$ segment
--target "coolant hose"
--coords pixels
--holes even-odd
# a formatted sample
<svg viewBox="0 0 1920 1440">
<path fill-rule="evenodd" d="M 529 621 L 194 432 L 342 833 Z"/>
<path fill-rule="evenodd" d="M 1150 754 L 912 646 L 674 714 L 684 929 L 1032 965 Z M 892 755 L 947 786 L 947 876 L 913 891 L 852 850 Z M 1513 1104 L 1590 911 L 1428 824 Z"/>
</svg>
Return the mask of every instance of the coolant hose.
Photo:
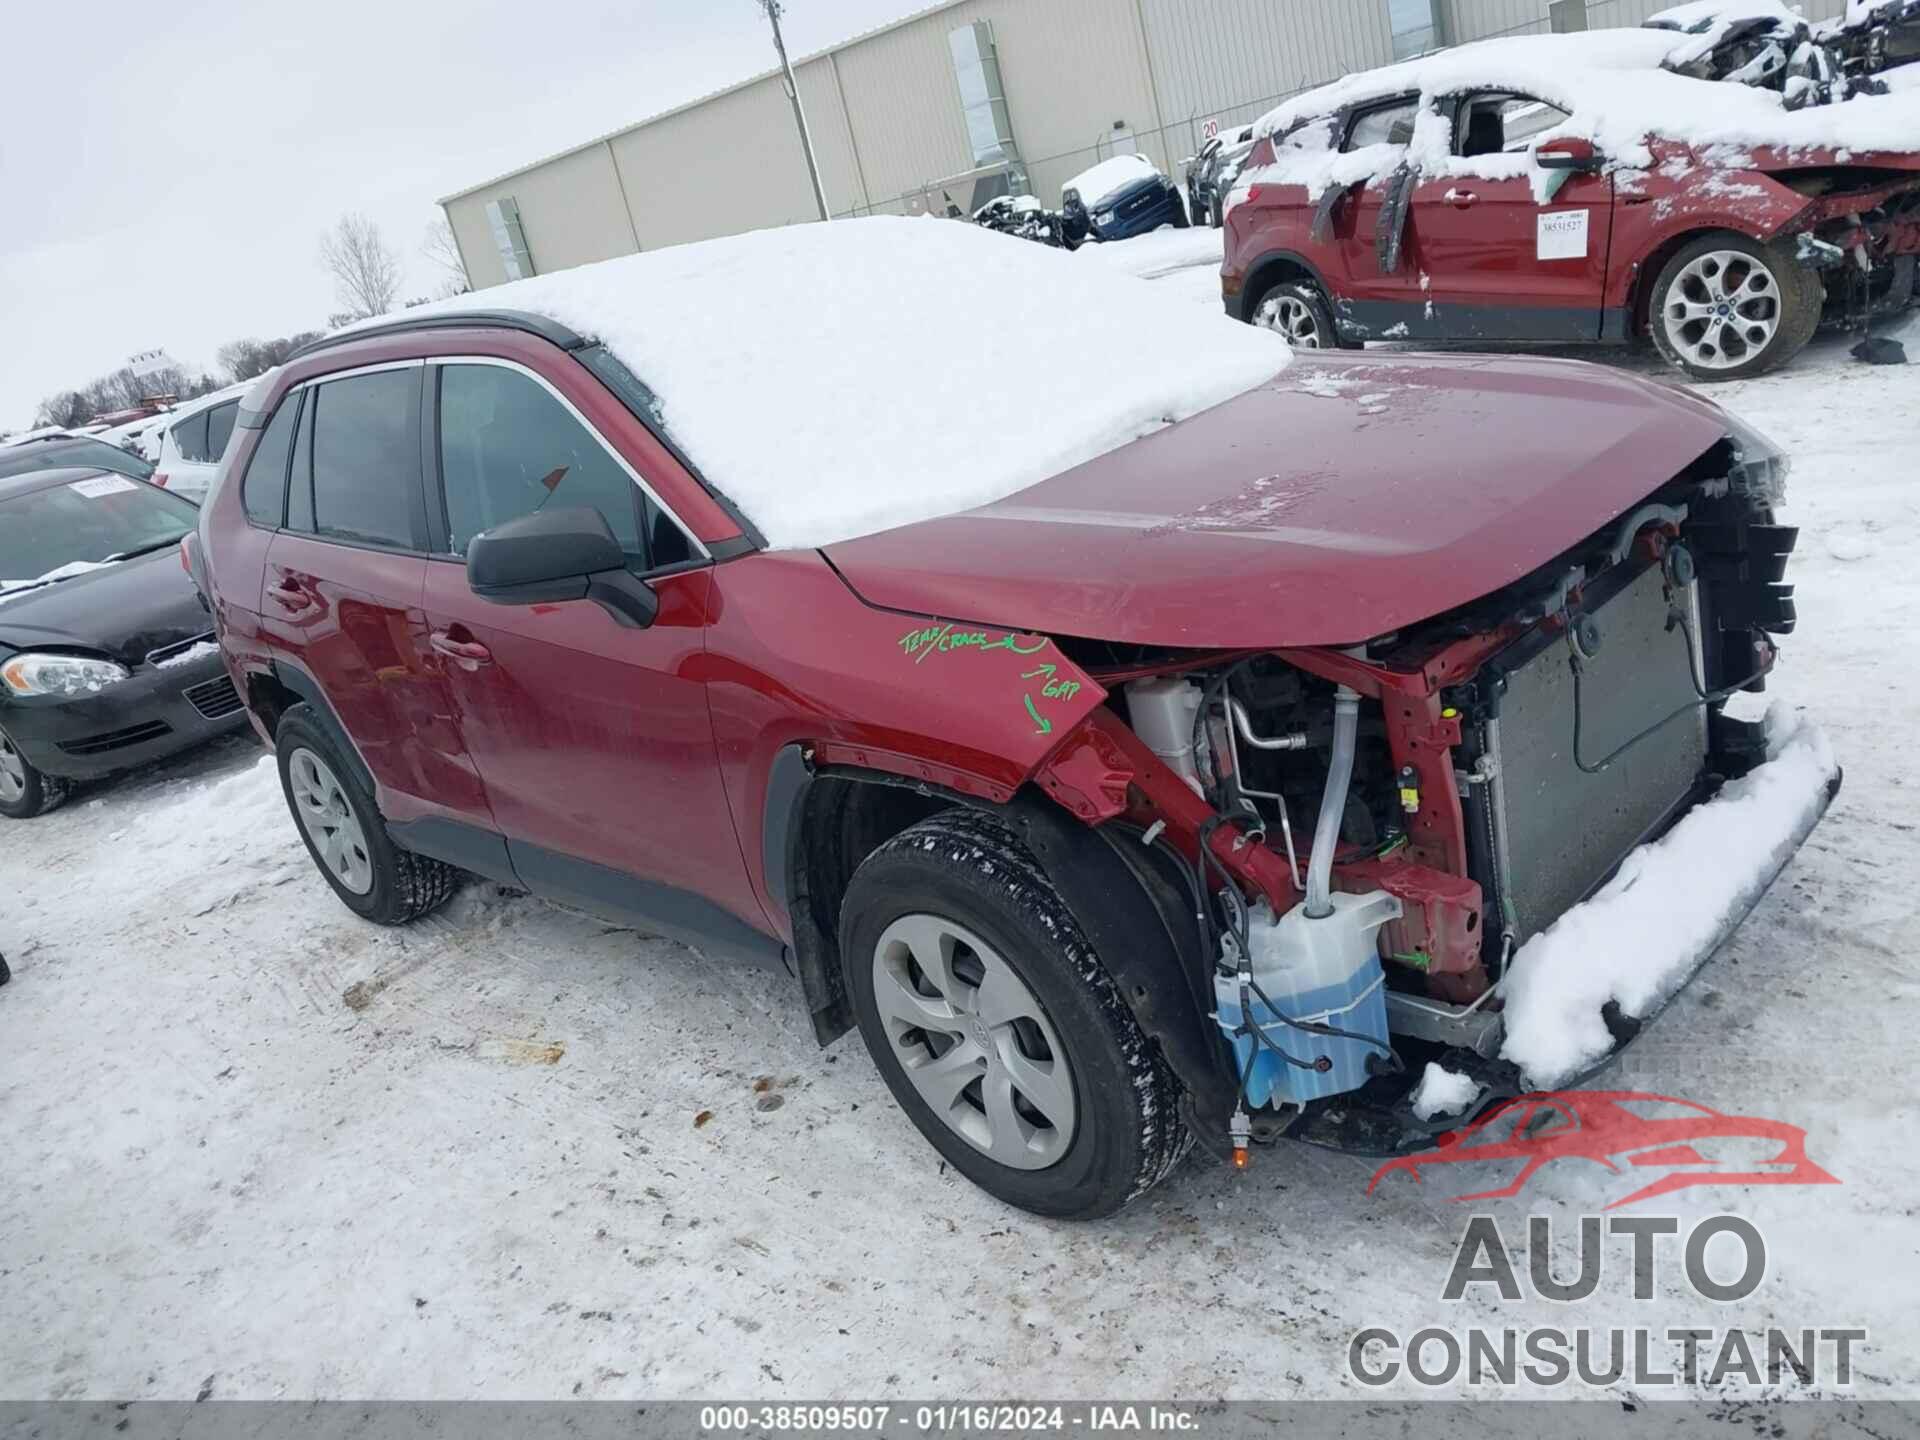
<svg viewBox="0 0 1920 1440">
<path fill-rule="evenodd" d="M 1356 749 L 1359 695 L 1342 685 L 1337 689 L 1334 705 L 1334 729 L 1328 776 L 1314 835 L 1306 881 L 1305 916 L 1312 920 L 1332 915 L 1330 896 L 1331 871 L 1343 820 Z"/>
</svg>

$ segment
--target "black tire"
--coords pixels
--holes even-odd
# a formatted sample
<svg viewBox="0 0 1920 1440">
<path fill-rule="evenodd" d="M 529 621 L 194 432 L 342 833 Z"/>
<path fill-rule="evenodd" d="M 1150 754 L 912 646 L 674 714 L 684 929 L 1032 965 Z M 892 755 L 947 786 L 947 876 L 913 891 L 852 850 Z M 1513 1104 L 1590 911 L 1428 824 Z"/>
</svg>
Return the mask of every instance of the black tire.
<svg viewBox="0 0 1920 1440">
<path fill-rule="evenodd" d="M 1174 195 L 1175 200 L 1173 225 L 1180 229 L 1190 228 L 1191 221 L 1187 204 L 1181 193 L 1175 190 Z"/>
<path fill-rule="evenodd" d="M 1003 1202 L 1045 1217 L 1082 1220 L 1110 1215 L 1163 1179 L 1188 1149 L 1191 1137 L 1178 1117 L 1179 1085 L 1144 1034 L 1065 904 L 1033 858 L 1000 820 L 957 808 L 934 816 L 901 833 L 868 856 L 852 879 L 843 906 L 840 931 L 848 988 L 864 1041 L 897 1101 L 920 1131 L 957 1171 Z M 875 965 L 882 937 L 897 920 L 920 914 L 965 927 L 992 948 L 1028 991 L 1064 1050 L 1076 1108 L 1070 1137 L 1060 1139 L 1065 1151 L 1044 1168 L 1020 1168 L 996 1162 L 938 1116 L 911 1081 L 876 1001 Z"/>
<path fill-rule="evenodd" d="M 11 980 L 11 972 L 5 960 L 4 956 L 0 956 L 0 987 L 5 985 Z"/>
<path fill-rule="evenodd" d="M 1647 314 L 1654 345 L 1665 360 L 1697 381 L 1717 381 L 1749 378 L 1779 367 L 1794 358 L 1813 337 L 1819 327 L 1826 297 L 1824 284 L 1816 272 L 1796 261 L 1792 248 L 1782 243 L 1762 244 L 1735 232 L 1712 232 L 1686 243 L 1670 258 L 1654 281 Z M 1671 307 L 1688 302 L 1687 291 L 1680 287 L 1683 274 L 1698 261 L 1717 252 L 1735 252 L 1771 275 L 1778 291 L 1775 330 L 1763 345 L 1747 345 L 1742 359 L 1730 364 L 1700 362 L 1698 348 L 1683 348 L 1669 331 L 1667 320 Z"/>
<path fill-rule="evenodd" d="M 0 816 L 10 819 L 23 820 L 35 818 L 56 809 L 68 799 L 74 788 L 74 782 L 42 772 L 16 749 L 4 732 L 0 730 L 0 744 L 7 748 L 6 758 L 20 767 L 22 783 L 20 790 L 9 798 L 10 786 L 0 785 Z"/>
<path fill-rule="evenodd" d="M 1248 324 L 1278 330 L 1296 348 L 1321 349 L 1355 348 L 1340 339 L 1331 306 L 1319 287 L 1309 282 L 1283 281 L 1266 289 L 1248 312 Z M 1296 306 L 1295 315 L 1304 311 L 1312 326 L 1311 336 L 1280 323 L 1281 308 L 1288 302 Z"/>
<path fill-rule="evenodd" d="M 1219 229 L 1224 227 L 1224 212 L 1222 199 L 1217 196 L 1212 200 L 1209 209 L 1208 221 L 1210 228 Z"/>
<path fill-rule="evenodd" d="M 371 794 L 359 778 L 359 768 L 346 743 L 339 739 L 332 724 L 311 705 L 300 703 L 285 711 L 275 729 L 275 748 L 282 787 L 293 822 L 318 870 L 344 904 L 360 917 L 381 925 L 402 926 L 442 906 L 456 890 L 464 873 L 451 866 L 401 849 L 392 840 Z M 300 750 L 311 751 L 332 772 L 359 825 L 373 879 L 366 893 L 355 893 L 325 862 L 300 814 L 289 772 L 293 756 Z"/>
</svg>

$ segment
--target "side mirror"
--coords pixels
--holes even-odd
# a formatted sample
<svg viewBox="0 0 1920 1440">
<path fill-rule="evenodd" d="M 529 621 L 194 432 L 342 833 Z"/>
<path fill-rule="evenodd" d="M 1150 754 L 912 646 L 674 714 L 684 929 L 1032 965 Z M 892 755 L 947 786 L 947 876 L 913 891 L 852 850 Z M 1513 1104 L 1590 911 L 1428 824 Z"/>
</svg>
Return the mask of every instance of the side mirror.
<svg viewBox="0 0 1920 1440">
<path fill-rule="evenodd" d="M 1534 163 L 1543 170 L 1589 173 L 1599 170 L 1604 163 L 1604 158 L 1589 140 L 1576 137 L 1560 137 L 1542 142 L 1534 151 Z"/>
<path fill-rule="evenodd" d="M 592 599 L 623 625 L 644 629 L 658 616 L 658 597 L 626 569 L 626 555 L 599 511 L 589 507 L 565 507 L 540 511 L 506 522 L 474 538 L 468 546 L 467 573 L 471 590 L 482 599 L 501 605 L 526 605 Z"/>
</svg>

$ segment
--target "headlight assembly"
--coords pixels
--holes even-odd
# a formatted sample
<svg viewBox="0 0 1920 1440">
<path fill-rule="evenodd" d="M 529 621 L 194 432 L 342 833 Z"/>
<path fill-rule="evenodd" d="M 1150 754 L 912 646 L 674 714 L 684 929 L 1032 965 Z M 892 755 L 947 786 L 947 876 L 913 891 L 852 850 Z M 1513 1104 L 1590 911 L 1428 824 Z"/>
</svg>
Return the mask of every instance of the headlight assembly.
<svg viewBox="0 0 1920 1440">
<path fill-rule="evenodd" d="M 1728 478 L 1731 491 L 1761 504 L 1772 506 L 1784 503 L 1787 477 L 1791 467 L 1791 457 L 1766 436 L 1736 417 L 1727 415 L 1733 460 Z"/>
<path fill-rule="evenodd" d="M 34 697 L 49 696 L 72 698 L 93 694 L 128 678 L 128 670 L 113 661 L 64 654 L 26 653 L 13 657 L 0 665 L 0 679 L 14 695 Z"/>
</svg>

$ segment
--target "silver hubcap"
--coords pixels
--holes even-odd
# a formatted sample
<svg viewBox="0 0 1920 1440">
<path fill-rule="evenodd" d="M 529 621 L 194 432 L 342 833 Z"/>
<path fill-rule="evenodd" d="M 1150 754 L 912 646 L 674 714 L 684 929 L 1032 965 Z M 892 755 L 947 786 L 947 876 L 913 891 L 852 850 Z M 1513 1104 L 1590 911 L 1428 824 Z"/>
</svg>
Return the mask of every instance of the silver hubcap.
<svg viewBox="0 0 1920 1440">
<path fill-rule="evenodd" d="M 952 1130 L 994 1161 L 1016 1169 L 1037 1170 L 1058 1162 L 1072 1142 L 1077 1110 L 1066 1053 L 1035 995 L 997 952 L 965 927 L 922 913 L 897 919 L 880 937 L 873 959 L 874 994 L 893 1052 L 924 1101 Z"/>
<path fill-rule="evenodd" d="M 1663 305 L 1662 322 L 1672 348 L 1691 365 L 1708 370 L 1729 369 L 1749 361 L 1766 349 L 1779 329 L 1783 299 L 1777 279 L 1770 269 L 1752 256 L 1734 249 L 1701 254 L 1684 268 L 1670 286 Z"/>
<path fill-rule="evenodd" d="M 1279 332 L 1295 348 L 1322 349 L 1322 338 L 1312 308 L 1297 296 L 1275 295 L 1264 300 L 1256 313 L 1255 325 Z"/>
<path fill-rule="evenodd" d="M 17 802 L 24 795 L 26 787 L 26 763 L 8 737 L 0 733 L 0 801 Z"/>
<path fill-rule="evenodd" d="M 315 753 L 302 747 L 291 754 L 288 771 L 295 811 L 321 862 L 346 889 L 359 896 L 370 892 L 373 882 L 373 869 L 363 829 L 349 799 L 330 767 Z"/>
</svg>

